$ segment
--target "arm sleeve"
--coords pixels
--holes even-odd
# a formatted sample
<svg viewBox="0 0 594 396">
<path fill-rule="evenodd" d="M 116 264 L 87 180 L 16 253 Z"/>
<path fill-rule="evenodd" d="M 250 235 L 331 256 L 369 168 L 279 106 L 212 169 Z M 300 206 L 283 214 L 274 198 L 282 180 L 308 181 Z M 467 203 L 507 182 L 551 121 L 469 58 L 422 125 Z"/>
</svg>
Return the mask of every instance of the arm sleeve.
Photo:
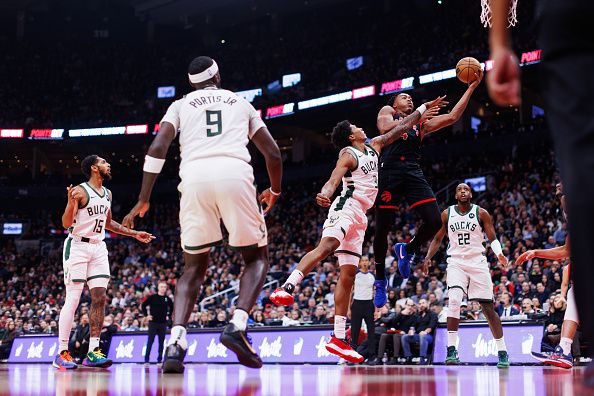
<svg viewBox="0 0 594 396">
<path fill-rule="evenodd" d="M 250 140 L 256 132 L 261 128 L 266 126 L 261 117 L 255 108 L 245 99 L 241 98 L 244 102 L 248 110 L 249 114 L 249 129 L 248 136 Z"/>
<path fill-rule="evenodd" d="M 182 102 L 181 100 L 177 100 L 170 105 L 166 113 L 160 122 L 167 122 L 171 123 L 174 127 L 176 131 L 176 136 L 180 125 L 180 119 L 179 114 Z"/>
</svg>

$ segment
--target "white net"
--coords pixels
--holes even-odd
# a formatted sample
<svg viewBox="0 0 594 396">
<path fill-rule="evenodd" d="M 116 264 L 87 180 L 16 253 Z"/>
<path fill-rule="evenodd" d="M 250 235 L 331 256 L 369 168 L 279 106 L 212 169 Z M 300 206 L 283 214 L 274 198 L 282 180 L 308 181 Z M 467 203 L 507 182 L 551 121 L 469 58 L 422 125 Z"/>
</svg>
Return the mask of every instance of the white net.
<svg viewBox="0 0 594 396">
<path fill-rule="evenodd" d="M 484 27 L 492 27 L 492 19 L 491 8 L 490 4 L 491 0 L 481 0 L 481 11 L 480 20 Z M 510 0 L 510 7 L 508 17 L 508 27 L 514 26 L 518 23 L 517 16 L 517 8 L 518 0 Z"/>
</svg>

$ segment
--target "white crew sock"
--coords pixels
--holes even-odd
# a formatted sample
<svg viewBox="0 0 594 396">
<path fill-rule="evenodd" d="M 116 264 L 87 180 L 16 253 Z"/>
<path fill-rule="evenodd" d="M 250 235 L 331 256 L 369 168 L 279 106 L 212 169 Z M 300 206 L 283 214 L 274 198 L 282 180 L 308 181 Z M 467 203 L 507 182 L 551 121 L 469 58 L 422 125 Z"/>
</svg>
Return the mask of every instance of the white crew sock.
<svg viewBox="0 0 594 396">
<path fill-rule="evenodd" d="M 346 325 L 347 317 L 345 316 L 335 315 L 334 320 L 334 336 L 339 339 L 345 339 L 346 337 Z M 355 335 L 350 335 L 353 336 Z"/>
<path fill-rule="evenodd" d="M 572 339 L 566 337 L 562 337 L 559 344 L 563 350 L 563 354 L 566 355 L 567 355 L 571 352 L 571 348 L 573 341 Z"/>
<path fill-rule="evenodd" d="M 64 305 L 60 311 L 59 320 L 59 348 L 58 353 L 68 349 L 69 340 L 76 310 L 78 306 L 80 298 L 84 285 L 66 285 L 66 295 Z"/>
<path fill-rule="evenodd" d="M 247 322 L 249 315 L 245 310 L 236 308 L 234 312 L 233 316 L 230 322 L 234 324 L 239 330 L 244 331 L 245 331 L 247 326 Z"/>
<path fill-rule="evenodd" d="M 506 345 L 504 339 L 503 335 L 500 339 L 495 339 L 495 341 L 498 352 L 505 351 L 507 351 Z"/>
<path fill-rule="evenodd" d="M 89 346 L 88 350 L 90 352 L 95 350 L 95 348 L 99 348 L 99 345 L 100 337 L 90 337 Z"/>
<path fill-rule="evenodd" d="M 300 271 L 296 269 L 290 274 L 290 275 L 286 282 L 282 285 L 285 286 L 288 284 L 292 284 L 294 286 L 301 284 L 302 281 L 304 277 L 304 274 Z"/>
<path fill-rule="evenodd" d="M 181 346 L 184 350 L 187 349 L 186 330 L 185 326 L 175 325 L 171 330 L 170 342 L 168 343 L 171 344 L 176 343 Z"/>
<path fill-rule="evenodd" d="M 459 331 L 448 331 L 447 334 L 447 345 L 448 347 L 452 346 L 456 347 L 458 332 Z"/>
</svg>

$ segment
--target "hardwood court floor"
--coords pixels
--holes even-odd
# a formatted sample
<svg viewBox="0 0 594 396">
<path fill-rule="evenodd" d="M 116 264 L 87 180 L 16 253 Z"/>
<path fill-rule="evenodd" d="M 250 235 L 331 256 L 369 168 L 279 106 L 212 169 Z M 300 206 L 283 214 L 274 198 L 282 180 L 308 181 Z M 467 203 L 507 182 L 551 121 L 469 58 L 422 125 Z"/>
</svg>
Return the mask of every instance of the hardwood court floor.
<svg viewBox="0 0 594 396">
<path fill-rule="evenodd" d="M 154 395 L 254 395 L 295 396 L 333 395 L 342 396 L 367 395 L 371 396 L 390 395 L 456 396 L 491 395 L 513 396 L 570 395 L 594 395 L 594 389 L 585 388 L 581 383 L 583 368 L 568 370 L 537 366 L 513 366 L 508 370 L 500 370 L 492 366 L 462 366 L 456 367 L 434 366 L 419 367 L 415 366 L 353 367 L 326 365 L 266 365 L 260 370 L 248 369 L 240 365 L 188 364 L 183 375 L 163 375 L 156 365 L 148 367 L 135 364 L 119 364 L 103 370 L 82 368 L 72 371 L 59 371 L 48 365 L 2 364 L 0 368 L 0 395 Z"/>
</svg>

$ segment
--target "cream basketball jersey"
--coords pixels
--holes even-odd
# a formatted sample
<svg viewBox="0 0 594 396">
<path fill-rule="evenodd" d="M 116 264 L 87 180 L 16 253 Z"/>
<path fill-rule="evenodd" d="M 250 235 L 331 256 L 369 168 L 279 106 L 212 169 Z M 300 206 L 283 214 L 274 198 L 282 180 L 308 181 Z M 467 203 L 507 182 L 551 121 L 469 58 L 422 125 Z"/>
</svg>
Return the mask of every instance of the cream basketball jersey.
<svg viewBox="0 0 594 396">
<path fill-rule="evenodd" d="M 170 122 L 179 133 L 181 157 L 180 174 L 183 183 L 189 181 L 208 181 L 226 179 L 241 179 L 254 176 L 250 163 L 251 158 L 247 148 L 249 141 L 260 128 L 265 126 L 258 113 L 248 101 L 228 90 L 212 88 L 197 90 L 174 102 L 169 108 L 162 121 Z"/>
<path fill-rule="evenodd" d="M 482 227 L 479 220 L 479 206 L 472 204 L 469 211 L 464 214 L 459 214 L 457 205 L 450 206 L 448 209 L 448 222 L 447 227 L 448 231 L 449 243 L 447 251 L 447 255 L 454 258 L 462 258 L 466 259 L 474 257 L 478 257 L 485 254 L 485 239 Z"/>
<path fill-rule="evenodd" d="M 378 179 L 378 153 L 370 146 L 365 145 L 363 152 L 351 146 L 346 147 L 344 150 L 349 150 L 358 160 L 357 169 L 347 172 L 343 178 L 343 188 L 340 196 L 335 199 L 331 209 L 336 211 L 341 210 L 348 199 L 351 198 L 359 202 L 364 212 L 365 212 L 374 205 L 378 189 L 377 181 Z"/>
<path fill-rule="evenodd" d="M 88 200 L 84 207 L 79 207 L 74 219 L 73 225 L 68 232 L 75 236 L 103 240 L 105 236 L 105 228 L 108 212 L 111 207 L 111 203 L 108 190 L 104 187 L 98 192 L 86 182 L 80 185 L 86 193 Z"/>
</svg>

